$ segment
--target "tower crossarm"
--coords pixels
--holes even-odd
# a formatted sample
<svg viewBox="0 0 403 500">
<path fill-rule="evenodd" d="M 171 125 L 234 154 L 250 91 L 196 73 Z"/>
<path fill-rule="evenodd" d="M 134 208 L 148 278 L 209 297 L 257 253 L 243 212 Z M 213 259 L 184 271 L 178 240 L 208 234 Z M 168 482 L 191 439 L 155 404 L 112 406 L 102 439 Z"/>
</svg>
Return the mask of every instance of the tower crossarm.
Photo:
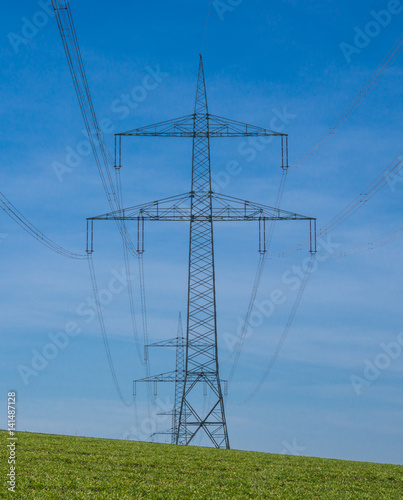
<svg viewBox="0 0 403 500">
<path fill-rule="evenodd" d="M 232 137 L 255 136 L 287 136 L 287 134 L 280 133 L 272 130 L 238 121 L 225 118 L 216 115 L 208 114 L 209 128 L 209 137 Z"/>
<path fill-rule="evenodd" d="M 136 396 L 137 392 L 137 383 L 150 383 L 154 384 L 154 394 L 156 395 L 157 383 L 176 382 L 184 383 L 185 379 L 185 375 L 184 372 L 179 373 L 177 370 L 172 370 L 174 371 L 167 372 L 152 376 L 139 379 L 133 381 L 133 395 Z M 194 384 L 201 380 L 204 377 L 201 377 L 200 373 L 193 373 L 189 372 L 187 376 L 188 382 L 193 382 Z M 220 379 L 220 383 L 224 385 L 226 393 L 227 391 L 227 380 Z"/>
<path fill-rule="evenodd" d="M 186 346 L 186 342 L 184 338 L 178 339 L 179 338 L 176 338 L 167 340 L 164 341 L 156 342 L 152 344 L 149 344 L 148 347 L 176 347 L 174 348 L 180 347 L 184 347 Z"/>
<path fill-rule="evenodd" d="M 136 220 L 140 218 L 147 220 L 189 220 L 190 201 L 191 193 L 182 194 L 130 207 L 90 218 L 87 220 Z"/>
<path fill-rule="evenodd" d="M 192 137 L 191 133 L 193 130 L 193 125 L 194 115 L 190 114 L 185 116 L 149 125 L 115 134 L 117 136 L 144 136 L 187 137 Z"/>
<path fill-rule="evenodd" d="M 199 130 L 194 128 L 195 114 L 188 115 L 181 117 L 134 129 L 123 132 L 115 135 L 119 137 L 126 136 L 136 136 L 151 137 L 155 136 L 162 137 L 208 137 L 212 138 L 217 137 L 232 137 L 255 136 L 288 136 L 285 134 L 261 127 L 237 121 L 206 113 L 205 118 L 207 117 L 208 127 Z"/>
<path fill-rule="evenodd" d="M 213 217 L 214 221 L 241 221 L 272 220 L 308 220 L 312 221 L 316 219 L 311 217 L 262 204 L 230 196 L 212 193 L 213 203 Z"/>
<path fill-rule="evenodd" d="M 175 370 L 172 371 L 152 376 L 139 379 L 133 381 L 134 384 L 139 383 L 149 383 L 168 382 L 183 381 L 184 379 L 182 374 L 177 374 L 179 373 Z M 191 373 L 191 371 L 188 375 L 188 381 L 193 380 L 194 382 L 198 382 L 200 378 L 200 373 Z M 221 379 L 221 383 L 225 384 L 228 381 Z"/>
<path fill-rule="evenodd" d="M 205 193 L 205 197 L 211 197 L 212 201 L 212 213 L 192 214 L 190 202 L 193 195 L 191 192 L 131 207 L 125 209 L 112 212 L 90 218 L 87 220 L 123 220 L 128 221 L 141 219 L 147 221 L 193 221 L 197 220 L 204 221 L 248 221 L 271 220 L 316 220 L 311 217 L 250 201 L 229 196 L 218 194 L 213 192 Z"/>
</svg>

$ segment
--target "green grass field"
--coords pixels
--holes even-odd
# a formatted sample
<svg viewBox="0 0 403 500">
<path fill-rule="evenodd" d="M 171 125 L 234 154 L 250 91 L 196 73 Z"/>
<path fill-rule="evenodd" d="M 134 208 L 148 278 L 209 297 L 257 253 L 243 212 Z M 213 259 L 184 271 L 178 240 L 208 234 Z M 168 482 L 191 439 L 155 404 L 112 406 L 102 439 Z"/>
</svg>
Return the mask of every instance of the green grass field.
<svg viewBox="0 0 403 500">
<path fill-rule="evenodd" d="M 7 459 L 7 433 L 0 430 L 2 487 L 0 498 L 33 499 L 164 499 L 225 499 L 258 498 L 293 499 L 403 499 L 403 466 L 389 465 L 278 455 L 230 450 L 222 450 L 125 441 L 27 433 L 17 433 L 16 468 L 16 494 L 7 491 L 6 475 L 9 470 Z"/>
</svg>

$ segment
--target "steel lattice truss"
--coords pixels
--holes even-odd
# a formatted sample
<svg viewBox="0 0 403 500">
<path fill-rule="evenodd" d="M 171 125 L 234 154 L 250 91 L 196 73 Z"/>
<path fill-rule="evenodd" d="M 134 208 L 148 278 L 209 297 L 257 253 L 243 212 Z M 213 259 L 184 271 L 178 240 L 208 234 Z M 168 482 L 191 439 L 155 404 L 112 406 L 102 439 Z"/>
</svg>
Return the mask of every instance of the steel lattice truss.
<svg viewBox="0 0 403 500">
<path fill-rule="evenodd" d="M 207 122 L 207 126 L 194 128 L 194 123 L 197 118 L 197 111 L 193 114 L 147 126 L 131 130 L 116 135 L 119 136 L 154 136 L 177 137 L 232 137 L 255 136 L 284 136 L 286 135 L 271 130 L 220 117 L 208 113 L 203 114 L 203 104 L 200 100 L 200 106 L 199 110 L 203 115 L 203 120 Z"/>
<path fill-rule="evenodd" d="M 180 413 L 173 425 L 176 433 L 175 443 L 189 445 L 198 432 L 203 430 L 216 448 L 229 448 L 229 443 L 219 368 L 217 346 L 217 330 L 213 222 L 228 221 L 259 221 L 259 231 L 263 230 L 259 251 L 265 252 L 265 222 L 271 220 L 308 220 L 311 226 L 311 251 L 315 251 L 315 219 L 294 213 L 248 201 L 215 193 L 211 190 L 210 138 L 254 136 L 277 136 L 281 138 L 283 168 L 288 168 L 288 153 L 284 154 L 284 143 L 288 152 L 288 136 L 271 130 L 223 118 L 209 114 L 207 100 L 202 57 L 200 56 L 196 97 L 194 113 L 183 117 L 128 131 L 115 136 L 116 168 L 120 170 L 122 137 L 129 136 L 186 137 L 193 139 L 192 183 L 190 192 L 90 218 L 90 228 L 89 247 L 93 250 L 92 227 L 95 220 L 137 220 L 139 236 L 144 232 L 144 221 L 185 221 L 190 223 L 189 272 L 188 277 L 188 301 L 185 363 L 182 377 L 178 374 L 178 370 L 141 380 L 154 383 L 172 381 L 181 384 L 180 406 L 175 398 L 175 409 Z M 212 396 L 210 407 L 203 411 L 196 389 L 201 383 L 208 387 Z M 138 247 L 141 252 L 143 242 Z"/>
<path fill-rule="evenodd" d="M 183 336 L 183 331 L 181 313 L 179 313 L 178 330 L 176 338 L 151 344 L 149 347 L 172 347 L 176 348 L 176 371 L 157 375 L 157 376 L 140 379 L 133 382 L 133 394 L 136 395 L 136 386 L 138 382 L 154 383 L 154 395 L 157 395 L 157 386 L 158 382 L 175 382 L 175 387 L 174 406 L 172 412 L 164 413 L 172 416 L 172 424 L 171 429 L 167 431 L 157 432 L 154 434 L 170 434 L 171 438 L 171 444 L 176 444 L 178 430 L 179 428 L 179 418 L 185 378 L 185 354 L 186 342 Z M 179 436 L 177 444 L 183 445 L 187 443 L 186 427 L 183 427 Z"/>
<path fill-rule="evenodd" d="M 212 218 L 214 222 L 223 221 L 233 221 L 286 220 L 306 220 L 310 221 L 315 219 L 299 214 L 233 197 L 211 192 L 206 193 L 205 197 L 211 208 L 211 212 L 201 212 L 197 213 L 193 210 L 191 202 L 196 193 L 191 192 L 123 209 L 91 218 L 90 220 L 132 220 L 137 221 L 141 220 L 148 221 L 189 221 L 195 220 L 208 222 Z"/>
</svg>

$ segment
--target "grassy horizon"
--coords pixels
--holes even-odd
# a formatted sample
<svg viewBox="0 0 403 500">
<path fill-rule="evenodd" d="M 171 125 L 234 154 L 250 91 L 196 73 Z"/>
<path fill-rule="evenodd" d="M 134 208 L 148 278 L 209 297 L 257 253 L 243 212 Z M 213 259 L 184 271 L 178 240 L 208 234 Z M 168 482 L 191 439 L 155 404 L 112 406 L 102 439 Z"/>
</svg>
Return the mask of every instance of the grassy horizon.
<svg viewBox="0 0 403 500">
<path fill-rule="evenodd" d="M 186 498 L 193 499 L 235 499 L 239 498 L 312 499 L 403 499 L 403 466 L 306 457 L 300 457 L 256 452 L 180 446 L 129 441 L 18 432 L 16 456 L 16 494 L 7 491 L 6 477 L 9 467 L 7 463 L 7 431 L 0 431 L 2 486 L 0 498 L 33 499 L 144 499 L 148 498 L 165 500 Z"/>
</svg>

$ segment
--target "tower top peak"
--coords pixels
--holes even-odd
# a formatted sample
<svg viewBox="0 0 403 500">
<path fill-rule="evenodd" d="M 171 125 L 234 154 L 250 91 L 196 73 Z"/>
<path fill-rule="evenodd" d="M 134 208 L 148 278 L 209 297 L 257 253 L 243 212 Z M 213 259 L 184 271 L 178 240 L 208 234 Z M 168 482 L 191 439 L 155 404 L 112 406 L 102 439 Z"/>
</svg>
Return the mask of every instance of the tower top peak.
<svg viewBox="0 0 403 500">
<path fill-rule="evenodd" d="M 200 52 L 199 57 L 199 64 L 197 86 L 195 104 L 195 114 L 199 114 L 206 115 L 208 112 L 207 98 L 206 91 L 204 71 L 202 54 Z"/>
</svg>

